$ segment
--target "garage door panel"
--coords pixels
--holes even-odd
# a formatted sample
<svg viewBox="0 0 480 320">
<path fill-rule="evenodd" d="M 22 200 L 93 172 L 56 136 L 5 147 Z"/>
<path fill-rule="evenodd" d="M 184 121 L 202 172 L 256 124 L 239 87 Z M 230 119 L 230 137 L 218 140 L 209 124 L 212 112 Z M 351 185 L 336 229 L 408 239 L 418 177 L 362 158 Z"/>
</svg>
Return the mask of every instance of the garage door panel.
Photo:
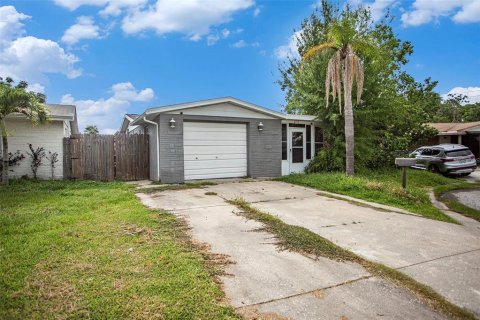
<svg viewBox="0 0 480 320">
<path fill-rule="evenodd" d="M 187 160 L 185 161 L 185 165 L 190 169 L 209 169 L 213 167 L 218 168 L 235 168 L 244 167 L 245 165 L 245 160 L 243 159 L 236 159 L 220 160 L 216 159 L 214 160 Z"/>
<path fill-rule="evenodd" d="M 246 124 L 230 123 L 204 122 L 192 122 L 184 121 L 184 132 L 245 132 L 246 128 Z"/>
<path fill-rule="evenodd" d="M 245 131 L 237 132 L 227 132 L 211 131 L 206 132 L 184 132 L 184 139 L 187 141 L 194 140 L 192 141 L 213 140 L 219 141 L 230 140 L 245 141 Z"/>
<path fill-rule="evenodd" d="M 199 155 L 192 154 L 188 155 L 184 155 L 184 159 L 185 161 L 194 160 L 218 160 L 239 159 L 247 159 L 247 155 L 244 153 L 239 153 L 227 154 L 223 153 L 224 154 Z"/>
<path fill-rule="evenodd" d="M 187 143 L 184 143 L 184 147 L 187 146 L 246 146 L 246 145 L 245 141 L 239 140 L 235 140 L 225 139 L 220 141 L 216 140 L 190 140 L 185 142 Z"/>
<path fill-rule="evenodd" d="M 229 177 L 234 174 L 236 176 L 240 175 L 241 176 L 245 176 L 246 167 L 241 167 L 239 168 L 222 168 L 200 169 L 189 169 L 185 172 L 185 176 L 203 175 L 216 174 L 227 174 L 230 176 Z"/>
<path fill-rule="evenodd" d="M 246 134 L 247 130 L 245 124 L 219 123 L 193 122 L 184 122 L 184 170 L 185 180 L 222 178 L 235 177 L 243 177 L 247 175 L 247 149 Z"/>
<path fill-rule="evenodd" d="M 211 173 L 209 174 L 187 175 L 185 175 L 185 180 L 196 180 L 213 179 L 217 179 L 226 178 L 224 173 L 214 174 L 216 173 Z M 243 172 L 239 172 L 237 173 L 230 173 L 228 174 L 228 178 L 242 178 L 246 176 Z"/>
<path fill-rule="evenodd" d="M 209 155 L 230 154 L 246 154 L 246 146 L 216 146 L 212 147 L 204 146 L 194 146 L 188 145 L 184 147 L 184 155 Z"/>
</svg>

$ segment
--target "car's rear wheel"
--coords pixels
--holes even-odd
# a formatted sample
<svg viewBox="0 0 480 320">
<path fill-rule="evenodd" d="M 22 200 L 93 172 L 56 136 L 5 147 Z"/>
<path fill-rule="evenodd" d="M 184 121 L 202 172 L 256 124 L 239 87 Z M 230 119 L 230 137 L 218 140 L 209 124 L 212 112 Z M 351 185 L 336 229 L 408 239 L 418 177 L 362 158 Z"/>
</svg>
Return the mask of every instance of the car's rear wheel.
<svg viewBox="0 0 480 320">
<path fill-rule="evenodd" d="M 439 173 L 439 170 L 437 166 L 435 165 L 430 165 L 428 168 L 429 171 L 433 173 Z"/>
</svg>

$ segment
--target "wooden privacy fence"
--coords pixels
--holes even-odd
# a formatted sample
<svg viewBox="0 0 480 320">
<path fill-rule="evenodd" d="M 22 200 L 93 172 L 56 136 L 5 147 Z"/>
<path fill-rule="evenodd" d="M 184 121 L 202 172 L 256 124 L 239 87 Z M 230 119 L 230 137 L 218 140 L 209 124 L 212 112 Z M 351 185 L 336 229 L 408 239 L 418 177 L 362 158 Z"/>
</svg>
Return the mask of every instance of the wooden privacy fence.
<svg viewBox="0 0 480 320">
<path fill-rule="evenodd" d="M 111 181 L 116 179 L 127 181 L 149 179 L 149 144 L 148 135 L 142 134 L 134 134 L 130 135 L 121 133 L 113 135 L 93 135 L 83 134 L 73 135 L 69 138 L 64 138 L 64 178 L 69 179 L 106 181 Z"/>
</svg>

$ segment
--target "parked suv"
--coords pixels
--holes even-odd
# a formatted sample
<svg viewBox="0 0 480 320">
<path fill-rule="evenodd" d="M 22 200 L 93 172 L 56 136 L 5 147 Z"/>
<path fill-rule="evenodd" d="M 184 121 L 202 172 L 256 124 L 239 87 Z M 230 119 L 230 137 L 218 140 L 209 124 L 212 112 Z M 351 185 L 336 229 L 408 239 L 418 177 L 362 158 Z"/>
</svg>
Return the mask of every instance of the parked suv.
<svg viewBox="0 0 480 320">
<path fill-rule="evenodd" d="M 421 147 L 411 153 L 416 159 L 416 163 L 413 167 L 415 168 L 428 170 L 432 172 L 436 172 L 444 174 L 452 174 L 467 176 L 477 168 L 475 157 L 469 149 L 465 146 L 457 144 L 441 144 L 439 145 Z"/>
</svg>

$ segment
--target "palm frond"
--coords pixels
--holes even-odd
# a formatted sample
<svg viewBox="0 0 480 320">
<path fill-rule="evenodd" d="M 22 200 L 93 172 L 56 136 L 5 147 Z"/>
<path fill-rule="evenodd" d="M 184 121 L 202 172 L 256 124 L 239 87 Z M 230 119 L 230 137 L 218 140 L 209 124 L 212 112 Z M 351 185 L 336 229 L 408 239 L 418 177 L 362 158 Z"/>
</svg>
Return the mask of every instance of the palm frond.
<svg viewBox="0 0 480 320">
<path fill-rule="evenodd" d="M 363 65 L 360 59 L 357 58 L 356 61 L 356 74 L 357 94 L 357 100 L 356 98 L 357 106 L 360 102 L 360 100 L 363 92 L 364 78 L 364 72 Z"/>
<path fill-rule="evenodd" d="M 318 54 L 319 53 L 327 49 L 337 49 L 337 46 L 333 43 L 322 43 L 324 44 L 317 45 L 311 48 L 303 55 L 302 60 L 303 61 L 308 61 Z"/>
</svg>

